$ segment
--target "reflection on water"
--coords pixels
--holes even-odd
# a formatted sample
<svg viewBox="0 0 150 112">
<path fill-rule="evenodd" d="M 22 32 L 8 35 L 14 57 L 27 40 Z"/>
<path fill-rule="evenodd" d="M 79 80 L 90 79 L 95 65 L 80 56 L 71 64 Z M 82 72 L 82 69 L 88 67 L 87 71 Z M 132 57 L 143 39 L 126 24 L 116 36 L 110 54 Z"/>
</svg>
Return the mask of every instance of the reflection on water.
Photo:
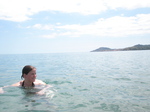
<svg viewBox="0 0 150 112">
<path fill-rule="evenodd" d="M 50 88 L 46 90 L 45 90 L 43 95 L 40 95 L 35 92 L 37 92 L 43 89 L 41 87 L 35 88 L 28 88 L 14 87 L 9 87 L 4 89 L 5 91 L 5 93 L 4 94 L 0 94 L 0 97 L 3 97 L 4 100 L 0 100 L 0 111 L 2 112 L 6 110 L 6 111 L 10 109 L 11 111 L 12 112 L 13 112 L 12 108 L 14 108 L 14 112 L 30 112 L 28 111 L 37 112 L 41 112 L 39 111 L 45 112 L 49 112 L 56 109 L 53 103 L 51 103 L 51 101 L 56 91 L 54 89 Z"/>
<path fill-rule="evenodd" d="M 131 52 L 125 51 L 127 52 L 114 52 L 92 53 L 66 53 L 44 54 L 17 55 L 17 60 L 15 55 L 0 56 L 0 76 L 1 80 L 0 82 L 0 86 L 10 85 L 16 82 L 20 76 L 20 71 L 24 65 L 30 63 L 35 66 L 36 66 L 38 79 L 42 80 L 48 84 L 53 85 L 53 87 L 46 90 L 42 95 L 36 93 L 42 89 L 40 88 L 34 88 L 22 89 L 15 87 L 4 88 L 5 93 L 0 95 L 0 112 L 60 112 L 150 112 L 150 88 L 149 90 L 150 82 L 150 51 L 129 51 Z M 10 61 L 6 61 L 8 57 Z"/>
</svg>

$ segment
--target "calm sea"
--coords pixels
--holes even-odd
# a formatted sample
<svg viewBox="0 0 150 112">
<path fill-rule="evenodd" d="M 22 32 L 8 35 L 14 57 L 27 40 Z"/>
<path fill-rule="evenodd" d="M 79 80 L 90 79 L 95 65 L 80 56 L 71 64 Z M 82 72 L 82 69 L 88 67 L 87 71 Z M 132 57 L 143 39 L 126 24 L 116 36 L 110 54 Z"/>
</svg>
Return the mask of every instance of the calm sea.
<svg viewBox="0 0 150 112">
<path fill-rule="evenodd" d="M 0 87 L 13 84 L 21 80 L 21 71 L 24 65 L 34 65 L 37 69 L 37 78 L 45 82 L 53 87 L 47 90 L 44 95 L 40 96 L 35 94 L 26 94 L 21 88 L 15 87 L 10 87 L 4 88 L 5 93 L 0 94 L 0 112 L 150 112 L 150 51 L 149 50 L 145 51 L 130 51 L 108 52 L 100 52 L 78 53 L 61 53 L 39 54 L 12 54 L 0 55 Z"/>
</svg>

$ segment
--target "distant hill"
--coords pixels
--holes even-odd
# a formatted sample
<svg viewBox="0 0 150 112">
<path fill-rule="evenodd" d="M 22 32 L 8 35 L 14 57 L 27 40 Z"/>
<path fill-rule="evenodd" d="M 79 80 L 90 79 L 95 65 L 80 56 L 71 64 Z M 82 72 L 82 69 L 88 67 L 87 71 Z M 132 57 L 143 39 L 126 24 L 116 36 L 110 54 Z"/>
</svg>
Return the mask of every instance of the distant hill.
<svg viewBox="0 0 150 112">
<path fill-rule="evenodd" d="M 132 47 L 128 47 L 123 49 L 124 50 L 150 50 L 150 45 L 143 45 L 137 44 L 139 45 L 136 45 Z"/>
<path fill-rule="evenodd" d="M 90 52 L 98 52 L 111 51 L 124 51 L 137 50 L 150 50 L 150 45 L 143 45 L 137 44 L 139 45 L 135 45 L 131 47 L 128 47 L 120 49 L 113 49 L 106 47 L 101 47 Z"/>
</svg>

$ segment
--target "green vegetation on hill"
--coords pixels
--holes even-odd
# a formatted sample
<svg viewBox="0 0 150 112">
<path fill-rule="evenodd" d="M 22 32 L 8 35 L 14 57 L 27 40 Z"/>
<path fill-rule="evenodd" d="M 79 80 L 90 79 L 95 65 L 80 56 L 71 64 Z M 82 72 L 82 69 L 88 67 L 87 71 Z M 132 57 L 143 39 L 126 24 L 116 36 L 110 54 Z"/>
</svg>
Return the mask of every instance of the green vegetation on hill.
<svg viewBox="0 0 150 112">
<path fill-rule="evenodd" d="M 136 45 L 132 47 L 128 47 L 123 49 L 124 50 L 150 50 L 150 45 L 143 45 L 137 44 L 139 45 Z"/>
<path fill-rule="evenodd" d="M 135 45 L 131 47 L 128 47 L 120 49 L 113 49 L 106 47 L 101 47 L 95 50 L 91 51 L 92 52 L 98 52 L 111 51 L 124 51 L 137 50 L 150 50 L 150 45 L 143 45 L 137 44 L 139 45 Z"/>
</svg>

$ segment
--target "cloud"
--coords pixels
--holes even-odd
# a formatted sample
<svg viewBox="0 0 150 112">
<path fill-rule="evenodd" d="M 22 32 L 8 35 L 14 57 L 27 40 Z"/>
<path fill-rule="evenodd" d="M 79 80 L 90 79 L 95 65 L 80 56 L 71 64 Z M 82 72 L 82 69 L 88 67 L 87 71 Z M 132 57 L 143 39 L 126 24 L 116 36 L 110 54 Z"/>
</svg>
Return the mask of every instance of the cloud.
<svg viewBox="0 0 150 112">
<path fill-rule="evenodd" d="M 105 0 L 106 4 L 109 9 L 113 9 L 122 8 L 130 10 L 138 8 L 141 8 L 150 7 L 150 1 L 148 0 Z"/>
<path fill-rule="evenodd" d="M 36 24 L 32 26 L 28 26 L 28 28 L 32 28 L 31 27 L 36 29 L 47 30 L 54 30 L 53 26 L 54 27 L 55 26 L 48 24 L 49 25 Z"/>
<path fill-rule="evenodd" d="M 20 22 L 28 20 L 30 20 L 32 15 L 42 11 L 59 11 L 65 13 L 79 13 L 85 15 L 96 14 L 100 14 L 100 13 L 109 9 L 111 9 L 115 10 L 118 8 L 122 8 L 130 10 L 133 9 L 139 8 L 150 7 L 150 0 L 0 0 L 0 19 L 5 20 Z"/>
<path fill-rule="evenodd" d="M 64 26 L 59 25 L 53 26 L 54 30 L 55 33 L 53 34 L 52 35 L 53 38 L 59 36 L 76 37 L 80 37 L 84 35 L 94 36 L 105 37 L 122 37 L 132 35 L 137 35 L 150 34 L 150 14 L 137 14 L 139 15 L 128 17 L 120 16 L 116 16 L 104 19 L 105 18 L 100 18 L 96 21 L 92 23 L 85 25 L 76 24 L 68 25 L 62 25 Z M 39 25 L 44 27 L 40 29 L 44 29 L 45 25 L 41 25 Z M 50 36 L 49 34 L 48 38 Z"/>
<path fill-rule="evenodd" d="M 49 35 L 43 35 L 40 37 L 45 38 L 51 39 L 56 37 L 57 36 L 59 35 L 55 33 L 53 33 Z"/>
</svg>

